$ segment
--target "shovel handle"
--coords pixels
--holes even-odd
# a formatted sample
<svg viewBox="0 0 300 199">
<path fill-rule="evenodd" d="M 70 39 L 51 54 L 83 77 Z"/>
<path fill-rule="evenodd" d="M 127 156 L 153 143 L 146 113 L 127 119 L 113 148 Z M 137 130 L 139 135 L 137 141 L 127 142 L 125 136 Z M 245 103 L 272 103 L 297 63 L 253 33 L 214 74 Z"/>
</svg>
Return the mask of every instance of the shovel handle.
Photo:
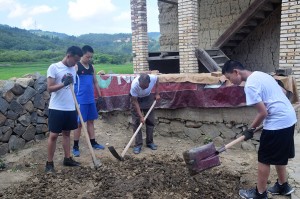
<svg viewBox="0 0 300 199">
<path fill-rule="evenodd" d="M 242 141 L 244 141 L 245 137 L 243 134 L 242 136 L 225 145 L 225 150 L 228 149 L 234 145 Z M 257 128 L 255 130 L 253 133 L 254 133 L 262 129 L 264 127 L 262 125 Z"/>
<path fill-rule="evenodd" d="M 225 144 L 225 148 L 224 146 L 225 150 L 242 141 L 246 138 L 245 137 L 244 135 L 234 140 L 226 145 Z M 293 105 L 293 107 L 295 111 L 300 107 L 300 103 L 295 103 L 297 104 Z M 256 129 L 254 132 L 254 133 L 262 129 L 263 127 L 262 125 L 257 128 Z"/>
<path fill-rule="evenodd" d="M 122 153 L 121 154 L 122 159 L 133 141 L 137 134 L 141 128 L 143 124 L 142 122 L 141 122 L 137 129 L 131 138 L 129 142 L 126 146 Z M 145 117 L 143 118 L 146 120 L 148 116 L 154 107 L 156 103 L 156 100 L 155 100 L 150 108 L 147 113 Z"/>
<path fill-rule="evenodd" d="M 72 93 L 73 99 L 75 103 L 76 109 L 78 113 L 80 119 L 81 125 L 83 129 L 87 144 L 91 154 L 94 165 L 96 168 L 100 166 L 101 163 L 100 162 L 96 157 L 94 151 L 90 142 L 90 140 L 87 129 L 86 128 L 84 121 L 82 117 L 78 103 L 74 92 L 74 88 L 73 84 L 70 84 L 70 88 Z"/>
</svg>

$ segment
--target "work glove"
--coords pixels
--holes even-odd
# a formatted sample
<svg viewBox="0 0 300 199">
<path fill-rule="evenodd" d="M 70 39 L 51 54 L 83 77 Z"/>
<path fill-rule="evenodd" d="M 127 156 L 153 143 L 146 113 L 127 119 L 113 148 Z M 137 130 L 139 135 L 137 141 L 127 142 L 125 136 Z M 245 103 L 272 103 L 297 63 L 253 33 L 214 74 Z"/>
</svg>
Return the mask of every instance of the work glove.
<svg viewBox="0 0 300 199">
<path fill-rule="evenodd" d="M 243 134 L 245 136 L 244 141 L 246 141 L 254 137 L 253 136 L 253 135 L 256 128 L 252 128 L 248 129 L 242 132 L 242 136 Z"/>
<path fill-rule="evenodd" d="M 68 85 L 73 83 L 73 78 L 72 74 L 68 73 L 67 74 L 66 73 L 62 79 L 62 83 L 63 81 L 64 86 L 68 86 Z"/>
</svg>

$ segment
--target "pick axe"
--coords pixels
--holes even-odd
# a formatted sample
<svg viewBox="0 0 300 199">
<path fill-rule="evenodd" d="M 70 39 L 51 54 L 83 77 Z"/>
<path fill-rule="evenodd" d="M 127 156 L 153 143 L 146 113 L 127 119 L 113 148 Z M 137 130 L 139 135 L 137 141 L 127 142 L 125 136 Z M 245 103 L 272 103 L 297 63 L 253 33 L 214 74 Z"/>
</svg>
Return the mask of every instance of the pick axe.
<svg viewBox="0 0 300 199">
<path fill-rule="evenodd" d="M 115 158 L 121 161 L 125 160 L 124 159 L 125 154 L 133 141 L 137 134 L 141 128 L 143 124 L 142 122 L 141 122 L 137 129 L 131 138 L 129 142 L 126 146 L 121 154 L 121 156 L 119 155 L 113 146 L 109 146 L 108 148 L 109 150 Z M 156 100 L 155 100 L 144 118 L 146 120 L 148 116 L 154 107 L 156 103 Z"/>
</svg>

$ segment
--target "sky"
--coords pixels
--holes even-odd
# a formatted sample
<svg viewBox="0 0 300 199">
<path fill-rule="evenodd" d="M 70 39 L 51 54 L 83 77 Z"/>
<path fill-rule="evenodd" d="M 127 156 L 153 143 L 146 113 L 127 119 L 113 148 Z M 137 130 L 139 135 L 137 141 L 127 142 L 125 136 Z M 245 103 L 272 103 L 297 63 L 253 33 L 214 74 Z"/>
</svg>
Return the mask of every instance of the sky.
<svg viewBox="0 0 300 199">
<path fill-rule="evenodd" d="M 131 33 L 131 19 L 130 0 L 0 0 L 0 24 L 3 24 L 24 29 L 39 29 L 45 31 L 52 31 L 77 36 L 90 33 Z M 159 32 L 158 11 L 157 0 L 147 0 L 147 10 L 148 32 Z"/>
</svg>

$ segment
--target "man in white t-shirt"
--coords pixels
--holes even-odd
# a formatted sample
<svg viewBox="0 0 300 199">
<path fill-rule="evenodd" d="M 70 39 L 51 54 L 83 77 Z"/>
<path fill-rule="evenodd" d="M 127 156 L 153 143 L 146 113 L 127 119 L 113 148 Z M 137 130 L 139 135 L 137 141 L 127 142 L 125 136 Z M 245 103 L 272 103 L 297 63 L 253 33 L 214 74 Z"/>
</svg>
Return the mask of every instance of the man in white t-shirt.
<svg viewBox="0 0 300 199">
<path fill-rule="evenodd" d="M 50 65 L 47 71 L 47 89 L 51 95 L 49 106 L 49 111 L 48 124 L 50 133 L 48 140 L 48 159 L 46 163 L 45 172 L 55 172 L 53 158 L 55 152 L 56 146 L 56 142 L 59 134 L 62 133 L 62 139 L 63 147 L 65 155 L 63 163 L 64 166 L 77 166 L 81 165 L 70 157 L 70 131 L 77 128 L 77 115 L 74 101 L 72 95 L 71 89 L 69 85 L 75 81 L 76 71 L 74 65 L 79 61 L 83 54 L 81 48 L 76 46 L 72 46 L 67 49 L 66 55 L 63 60 L 57 63 Z"/>
<path fill-rule="evenodd" d="M 132 105 L 131 109 L 133 126 L 134 133 L 138 127 L 140 123 L 146 123 L 146 146 L 153 150 L 157 150 L 157 145 L 153 141 L 154 119 L 154 111 L 151 111 L 146 120 L 145 119 L 143 114 L 147 113 L 154 101 L 154 98 L 159 101 L 160 97 L 158 90 L 158 85 L 159 83 L 157 75 L 140 74 L 140 76 L 138 76 L 132 81 L 130 92 Z M 135 146 L 133 150 L 134 154 L 139 154 L 141 151 L 143 143 L 141 129 L 136 136 L 135 142 Z M 150 93 L 154 87 L 154 95 Z"/>
<path fill-rule="evenodd" d="M 257 114 L 250 126 L 248 130 L 244 131 L 245 141 L 252 138 L 256 127 L 263 123 L 263 130 L 260 138 L 260 142 L 258 154 L 258 174 L 257 187 L 252 189 L 239 191 L 239 195 L 243 198 L 262 198 L 267 199 L 267 192 L 276 195 L 289 195 L 295 190 L 288 184 L 287 179 L 286 167 L 289 158 L 295 158 L 294 139 L 294 130 L 297 120 L 294 108 L 284 93 L 282 89 L 272 76 L 262 72 L 256 71 L 252 72 L 246 69 L 239 61 L 229 60 L 223 65 L 222 72 L 234 85 L 240 85 L 242 81 L 245 81 L 244 89 L 246 96 L 246 104 L 256 107 Z M 267 189 L 267 183 L 270 172 L 270 165 L 275 165 L 278 177 L 277 182 L 271 187 Z"/>
</svg>

